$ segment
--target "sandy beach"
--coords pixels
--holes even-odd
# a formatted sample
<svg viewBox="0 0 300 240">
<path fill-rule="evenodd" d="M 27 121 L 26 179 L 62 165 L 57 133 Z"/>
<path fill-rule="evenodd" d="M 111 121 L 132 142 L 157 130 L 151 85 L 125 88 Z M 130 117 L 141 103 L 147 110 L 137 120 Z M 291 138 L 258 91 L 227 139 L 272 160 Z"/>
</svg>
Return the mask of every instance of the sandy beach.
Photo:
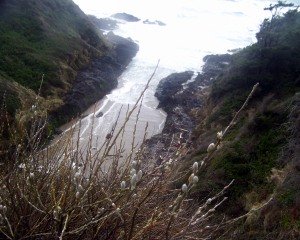
<svg viewBox="0 0 300 240">
<path fill-rule="evenodd" d="M 113 101 L 106 96 L 105 98 L 99 101 L 82 114 L 83 118 L 74 120 L 62 126 L 61 129 L 63 132 L 60 137 L 68 136 L 67 132 L 72 131 L 74 143 L 76 141 L 79 135 L 79 147 L 83 152 L 88 143 L 91 142 L 91 147 L 94 152 L 99 151 L 104 142 L 109 138 L 114 139 L 117 134 L 126 121 L 128 114 L 133 108 L 135 104 L 124 104 Z M 139 104 L 129 118 L 122 133 L 117 139 L 117 146 L 121 146 L 123 149 L 123 156 L 126 157 L 131 151 L 133 145 L 136 152 L 142 142 L 145 135 L 147 139 L 161 132 L 164 126 L 166 114 L 162 110 L 158 110 L 150 107 L 145 104 Z M 114 132 L 112 135 L 111 133 L 114 128 Z M 111 155 L 115 149 L 112 149 Z"/>
</svg>

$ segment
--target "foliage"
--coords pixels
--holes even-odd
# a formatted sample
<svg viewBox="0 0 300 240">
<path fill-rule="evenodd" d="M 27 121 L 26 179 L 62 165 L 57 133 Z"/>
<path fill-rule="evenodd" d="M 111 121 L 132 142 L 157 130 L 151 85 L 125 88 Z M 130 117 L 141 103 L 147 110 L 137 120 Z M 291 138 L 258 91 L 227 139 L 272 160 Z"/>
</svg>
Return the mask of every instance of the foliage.
<svg viewBox="0 0 300 240">
<path fill-rule="evenodd" d="M 219 108 L 214 112 L 210 115 L 207 124 L 208 124 L 215 121 L 226 123 L 231 119 L 231 117 L 236 110 L 240 107 L 243 102 L 245 98 L 245 94 L 241 95 L 235 95 L 229 98 L 226 98 Z"/>
<path fill-rule="evenodd" d="M 237 184 L 233 186 L 230 192 L 230 197 L 234 200 L 234 204 L 238 203 L 246 193 L 253 190 L 257 192 L 261 190 L 270 192 L 273 189 L 271 185 L 269 187 L 268 177 L 271 173 L 271 169 L 275 167 L 281 167 L 277 161 L 280 150 L 285 142 L 285 133 L 284 128 L 276 127 L 275 129 L 274 126 L 279 126 L 285 122 L 286 118 L 285 114 L 279 115 L 275 112 L 266 112 L 256 115 L 252 121 L 248 126 L 246 131 L 230 144 L 221 151 L 213 161 L 213 165 L 216 170 L 220 169 L 224 170 L 224 175 L 225 179 L 236 179 Z M 241 128 L 237 131 L 241 134 Z"/>
<path fill-rule="evenodd" d="M 211 97 L 216 102 L 225 96 L 228 98 L 233 98 L 233 96 L 238 95 L 250 89 L 253 84 L 258 81 L 260 83 L 261 91 L 257 97 L 273 92 L 277 94 L 281 97 L 288 95 L 292 95 L 299 89 L 300 63 L 300 13 L 293 10 L 286 13 L 283 17 L 279 17 L 272 20 L 272 26 L 270 20 L 265 20 L 261 27 L 260 31 L 257 35 L 258 42 L 233 55 L 231 64 L 226 74 L 218 78 L 213 85 Z"/>
<path fill-rule="evenodd" d="M 60 73 L 62 63 L 69 65 L 76 70 L 79 67 L 83 67 L 81 63 L 72 60 L 72 55 L 79 53 L 85 49 L 91 52 L 97 53 L 96 49 L 101 47 L 103 43 L 95 29 L 88 19 L 72 1 L 66 0 L 60 1 L 18 0 L 6 1 L 2 4 L 0 18 L 0 69 L 15 81 L 26 87 L 33 89 L 37 92 L 39 87 L 39 81 L 44 73 L 45 74 L 43 95 L 55 94 L 59 88 L 66 89 L 66 82 L 72 79 L 63 79 Z M 91 48 L 95 48 L 94 50 L 88 50 Z M 83 56 L 76 56 L 79 58 Z"/>
<path fill-rule="evenodd" d="M 272 17 L 271 22 L 276 16 L 277 18 L 281 10 L 285 8 L 289 8 L 294 7 L 294 4 L 292 3 L 286 3 L 286 1 L 279 1 L 275 4 L 270 4 L 270 6 L 265 8 L 264 9 L 264 10 L 268 10 L 272 13 Z"/>
<path fill-rule="evenodd" d="M 87 144 L 82 146 L 80 142 L 81 129 L 72 128 L 61 137 L 50 145 L 44 146 L 42 140 L 46 125 L 46 116 L 39 114 L 40 106 L 38 102 L 29 111 L 23 113 L 32 121 L 29 129 L 22 124 L 24 116 L 20 116 L 15 126 L 8 126 L 9 132 L 12 136 L 9 148 L 11 151 L 5 154 L 6 164 L 0 165 L 1 186 L 0 199 L 0 238 L 27 239 L 72 239 L 76 238 L 87 239 L 187 239 L 194 236 L 212 236 L 217 233 L 224 231 L 227 224 L 222 222 L 216 226 L 206 227 L 216 209 L 225 201 L 224 194 L 233 181 L 218 193 L 202 204 L 186 199 L 199 180 L 197 175 L 200 168 L 197 162 L 189 169 L 182 173 L 177 172 L 180 164 L 179 157 L 186 152 L 186 142 L 181 142 L 178 150 L 164 157 L 159 165 L 154 164 L 155 160 L 144 155 L 144 142 L 139 150 L 133 133 L 131 151 L 126 153 L 123 146 L 124 142 L 129 140 L 123 138 L 126 125 L 131 115 L 137 108 L 139 113 L 142 97 L 149 83 L 132 109 L 128 109 L 125 120 L 119 130 L 117 121 L 109 136 L 104 140 L 103 144 L 98 144 L 92 131 L 89 136 Z M 190 174 L 189 180 L 178 189 L 172 189 L 172 184 L 179 175 Z M 179 139 L 175 142 L 178 148 Z M 147 133 L 143 136 L 145 141 Z M 213 153 L 207 153 L 208 157 Z"/>
</svg>

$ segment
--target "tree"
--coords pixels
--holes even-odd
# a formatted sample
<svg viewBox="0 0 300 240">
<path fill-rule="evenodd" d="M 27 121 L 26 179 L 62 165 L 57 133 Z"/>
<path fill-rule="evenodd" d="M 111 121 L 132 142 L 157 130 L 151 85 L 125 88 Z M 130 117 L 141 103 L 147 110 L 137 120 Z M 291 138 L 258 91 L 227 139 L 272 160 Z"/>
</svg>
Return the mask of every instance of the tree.
<svg viewBox="0 0 300 240">
<path fill-rule="evenodd" d="M 278 20 L 280 18 L 280 14 L 282 10 L 288 8 L 288 9 L 295 8 L 294 11 L 296 11 L 296 13 L 299 6 L 296 6 L 292 3 L 288 3 L 285 1 L 279 1 L 275 4 L 270 4 L 269 7 L 264 8 L 264 10 L 267 10 L 271 12 L 271 19 L 265 19 L 261 25 L 260 30 L 260 32 L 256 35 L 258 42 L 258 43 L 262 44 L 263 47 L 271 47 L 275 44 L 277 43 L 277 28 L 279 23 Z"/>
<path fill-rule="evenodd" d="M 286 1 L 279 1 L 275 4 L 270 4 L 269 7 L 264 8 L 264 10 L 269 10 L 271 13 L 272 14 L 271 21 L 272 23 L 272 20 L 280 15 L 280 11 L 285 8 L 289 8 L 294 7 L 296 6 L 292 3 L 286 3 Z"/>
</svg>

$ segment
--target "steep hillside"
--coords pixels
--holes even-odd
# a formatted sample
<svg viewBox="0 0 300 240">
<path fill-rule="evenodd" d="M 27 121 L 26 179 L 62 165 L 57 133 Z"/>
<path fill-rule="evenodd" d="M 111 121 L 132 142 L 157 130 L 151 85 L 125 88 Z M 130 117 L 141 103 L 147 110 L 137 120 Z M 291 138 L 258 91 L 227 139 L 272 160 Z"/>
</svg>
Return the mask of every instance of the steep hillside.
<svg viewBox="0 0 300 240">
<path fill-rule="evenodd" d="M 66 0 L 61 1 L 51 0 L 42 1 L 36 0 L 14 0 L 10 1 L 2 1 L 0 13 L 0 60 L 0 71 L 4 73 L 22 85 L 37 91 L 40 85 L 41 77 L 45 73 L 43 95 L 58 95 L 68 89 L 70 83 L 74 78 L 74 72 L 87 63 L 91 57 L 99 56 L 105 52 L 107 48 L 103 40 L 85 15 L 72 1 Z"/>
<path fill-rule="evenodd" d="M 45 107 L 54 115 L 53 122 L 60 123 L 69 119 L 82 111 L 106 93 L 116 86 L 118 76 L 138 50 L 137 45 L 125 39 L 122 44 L 118 43 L 112 43 L 109 39 L 105 38 L 89 19 L 72 0 L 5 0 L 1 2 L 0 15 L 0 68 L 1 82 L 5 81 L 11 83 L 16 82 L 19 86 L 38 93 L 44 75 L 40 93 L 46 102 Z M 87 99 L 82 99 L 86 104 L 72 109 L 68 113 L 61 112 L 70 101 L 68 96 L 75 90 L 80 81 L 81 90 L 85 98 L 88 89 L 91 84 L 95 86 Z M 87 81 L 82 77 L 78 78 L 79 72 L 86 71 L 88 65 L 93 66 L 92 61 L 97 60 L 102 69 L 100 75 Z M 21 89 L 12 92 L 10 88 L 1 87 L 1 94 L 7 92 L 10 97 L 9 104 L 15 110 L 23 106 L 20 97 Z M 128 52 L 120 57 L 119 48 L 126 48 Z M 62 114 L 65 118 L 54 119 Z M 8 84 L 1 83 L 2 87 Z"/>
<path fill-rule="evenodd" d="M 238 234 L 244 239 L 260 238 L 265 239 L 281 239 L 285 237 L 292 239 L 299 235 L 299 224 L 300 220 L 299 207 L 300 196 L 299 179 L 299 107 L 300 67 L 300 14 L 295 11 L 290 11 L 283 17 L 278 17 L 270 21 L 264 21 L 257 36 L 258 42 L 233 55 L 230 63 L 214 82 L 207 104 L 199 118 L 205 118 L 197 128 L 195 135 L 197 139 L 198 152 L 193 159 L 200 159 L 210 141 L 214 141 L 214 134 L 219 131 L 224 130 L 234 114 L 241 106 L 255 83 L 259 82 L 259 88 L 251 100 L 249 105 L 233 128 L 224 139 L 222 147 L 208 165 L 205 173 L 200 177 L 204 179 L 199 186 L 199 192 L 207 193 L 220 188 L 229 181 L 235 178 L 235 183 L 228 193 L 229 200 L 223 207 L 222 211 L 232 216 L 237 216 L 263 205 L 270 200 L 269 204 L 263 209 L 248 216 Z M 231 234 L 224 239 L 232 238 Z"/>
<path fill-rule="evenodd" d="M 199 182 L 197 188 L 192 194 L 200 202 L 219 191 L 234 178 L 236 180 L 227 193 L 228 200 L 218 209 L 218 213 L 214 219 L 215 223 L 221 222 L 224 213 L 227 219 L 240 216 L 245 213 L 249 213 L 235 224 L 227 226 L 228 231 L 222 239 L 232 239 L 237 237 L 241 239 L 297 239 L 300 235 L 300 213 L 299 148 L 299 113 L 300 109 L 299 100 L 300 74 L 300 13 L 293 9 L 281 17 L 277 16 L 270 20 L 265 20 L 257 36 L 258 42 L 230 56 L 209 56 L 205 58 L 204 72 L 197 77 L 194 83 L 189 83 L 187 89 L 178 88 L 173 100 L 164 104 L 168 107 L 172 106 L 168 113 L 168 119 L 178 119 L 171 124 L 167 124 L 162 136 L 173 136 L 182 142 L 179 136 L 184 136 L 186 132 L 190 132 L 191 126 L 184 120 L 189 116 L 189 122 L 194 124 L 193 134 L 186 140 L 188 145 L 192 144 L 196 150 L 182 158 L 182 168 L 185 169 L 196 161 L 200 162 L 205 158 L 209 144 L 216 141 L 217 132 L 223 131 L 246 99 L 255 83 L 259 83 L 259 87 L 233 127 L 225 136 L 220 147 L 199 174 Z M 203 91 L 203 83 L 207 86 L 213 85 Z M 186 178 L 178 181 L 179 187 Z M 199 106 L 192 106 L 197 101 Z"/>
</svg>

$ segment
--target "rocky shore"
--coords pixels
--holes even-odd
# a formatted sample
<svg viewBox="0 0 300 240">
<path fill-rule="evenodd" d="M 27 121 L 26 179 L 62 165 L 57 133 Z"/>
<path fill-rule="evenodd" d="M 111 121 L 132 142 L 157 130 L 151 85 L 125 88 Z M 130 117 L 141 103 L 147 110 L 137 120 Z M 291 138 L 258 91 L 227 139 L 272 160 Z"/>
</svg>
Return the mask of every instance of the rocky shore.
<svg viewBox="0 0 300 240">
<path fill-rule="evenodd" d="M 129 22 L 136 22 L 140 21 L 140 19 L 130 14 L 126 13 L 122 12 L 124 13 L 116 13 L 112 15 L 111 16 L 111 17 L 122 20 Z"/>
<path fill-rule="evenodd" d="M 144 24 L 157 25 L 161 26 L 165 26 L 167 25 L 163 22 L 158 20 L 152 21 L 148 19 L 147 19 L 143 21 Z"/>
<path fill-rule="evenodd" d="M 72 87 L 63 99 L 64 104 L 56 110 L 51 113 L 51 118 L 54 119 L 60 123 L 64 123 L 74 117 L 86 110 L 90 106 L 97 101 L 102 98 L 117 86 L 118 82 L 118 78 L 126 68 L 139 49 L 138 45 L 130 39 L 126 39 L 109 32 L 106 37 L 108 42 L 113 46 L 109 54 L 94 59 L 89 63 L 87 67 L 79 71 L 73 84 Z"/>
<path fill-rule="evenodd" d="M 156 135 L 147 141 L 146 154 L 150 154 L 151 156 L 162 157 L 167 154 L 167 149 L 171 149 L 176 150 L 179 144 L 183 142 L 190 144 L 192 139 L 192 132 L 196 125 L 197 116 L 197 112 L 201 110 L 208 94 L 209 88 L 213 81 L 231 61 L 231 55 L 227 54 L 221 55 L 209 55 L 204 58 L 205 64 L 202 72 L 195 75 L 193 72 L 189 71 L 178 73 L 174 73 L 161 80 L 157 87 L 155 95 L 159 99 L 159 104 L 158 108 L 162 108 L 167 114 L 167 116 L 164 128 L 161 134 Z"/>
<path fill-rule="evenodd" d="M 107 31 L 114 30 L 118 28 L 118 23 L 117 21 L 110 18 L 98 18 L 92 15 L 90 15 L 88 16 L 91 22 L 98 28 L 103 31 Z"/>
</svg>

